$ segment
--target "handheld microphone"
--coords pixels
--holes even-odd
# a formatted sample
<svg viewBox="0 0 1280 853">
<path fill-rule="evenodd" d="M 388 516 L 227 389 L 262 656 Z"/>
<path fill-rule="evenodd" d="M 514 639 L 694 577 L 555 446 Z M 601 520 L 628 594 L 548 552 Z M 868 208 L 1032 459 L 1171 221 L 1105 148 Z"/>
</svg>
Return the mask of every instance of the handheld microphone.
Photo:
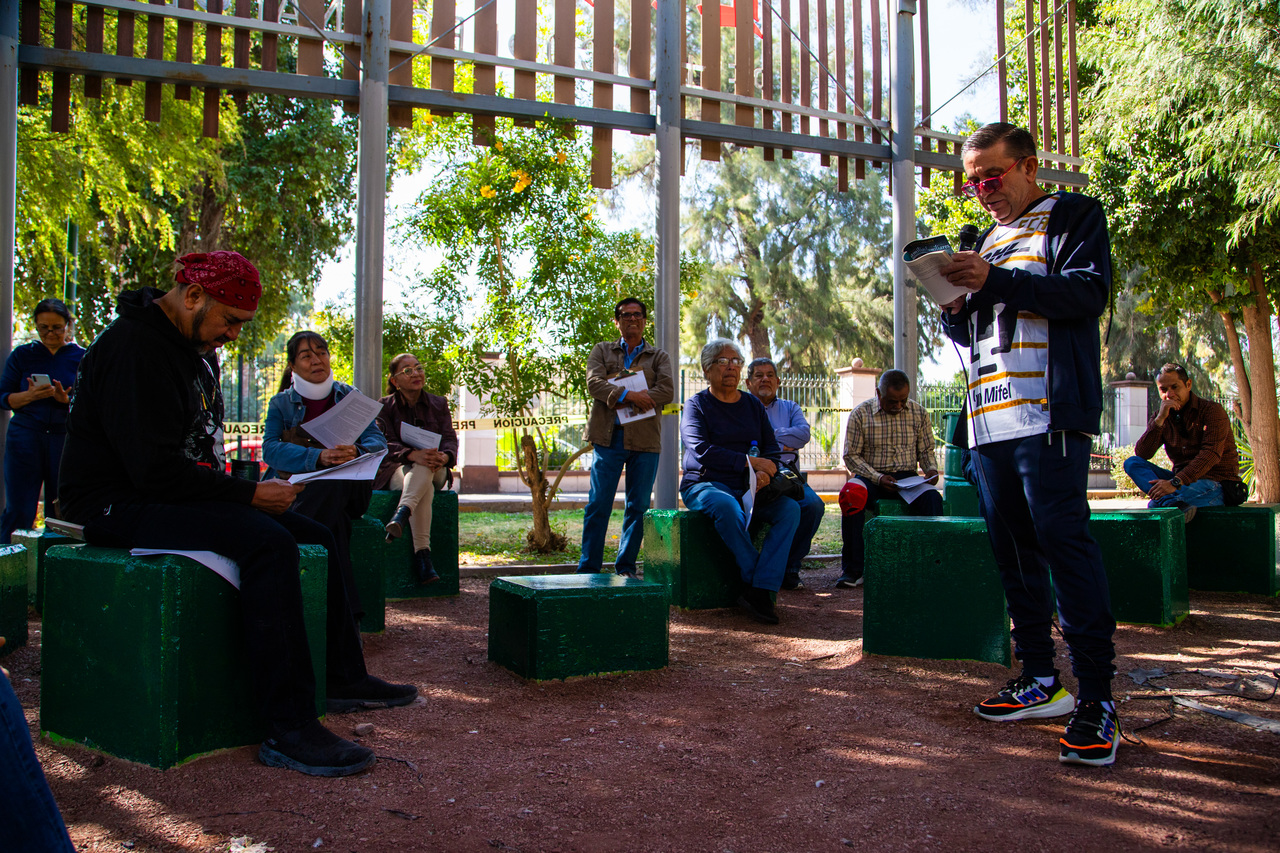
<svg viewBox="0 0 1280 853">
<path fill-rule="evenodd" d="M 975 226 L 971 224 L 965 224 L 959 230 L 958 238 L 959 240 L 959 251 L 976 251 L 980 234 L 979 229 Z"/>
</svg>

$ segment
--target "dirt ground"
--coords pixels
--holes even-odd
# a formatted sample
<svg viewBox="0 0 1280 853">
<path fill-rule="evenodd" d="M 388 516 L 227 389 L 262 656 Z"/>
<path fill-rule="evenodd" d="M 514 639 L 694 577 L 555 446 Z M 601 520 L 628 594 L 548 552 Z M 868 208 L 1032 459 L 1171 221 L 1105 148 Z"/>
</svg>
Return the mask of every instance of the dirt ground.
<svg viewBox="0 0 1280 853">
<path fill-rule="evenodd" d="M 1122 746 L 1117 766 L 1103 769 L 1061 766 L 1056 756 L 1062 721 L 991 724 L 974 716 L 972 706 L 1011 675 L 999 665 L 876 657 L 862 654 L 862 592 L 831 589 L 834 573 L 811 572 L 805 590 L 781 594 L 779 627 L 757 626 L 735 611 L 670 612 L 670 665 L 662 671 L 532 684 L 487 661 L 487 580 L 467 579 L 458 598 L 389 604 L 386 632 L 366 640 L 371 672 L 419 685 L 423 698 L 408 708 L 329 717 L 328 726 L 349 738 L 358 722 L 375 726 L 363 740 L 380 758 L 368 773 L 349 779 L 317 779 L 257 764 L 254 746 L 211 755 L 163 772 L 73 747 L 37 742 L 37 749 L 79 851 L 192 851 L 673 851 L 1124 850 L 1271 851 L 1280 850 L 1280 736 L 1184 707 Z M 1226 687 L 1231 682 L 1200 671 L 1252 675 L 1245 692 L 1265 696 L 1275 683 L 1262 676 L 1280 667 L 1280 600 L 1193 592 L 1191 616 L 1177 629 L 1120 627 L 1117 638 L 1122 723 L 1130 730 L 1171 714 L 1170 698 L 1146 699 L 1156 685 L 1183 692 Z M 35 733 L 39 707 L 39 621 L 31 622 L 32 644 L 5 659 Z M 1279 720 L 1280 702 L 1198 695 L 1202 703 Z M 1175 674 L 1139 687 L 1125 673 L 1156 667 Z"/>
</svg>

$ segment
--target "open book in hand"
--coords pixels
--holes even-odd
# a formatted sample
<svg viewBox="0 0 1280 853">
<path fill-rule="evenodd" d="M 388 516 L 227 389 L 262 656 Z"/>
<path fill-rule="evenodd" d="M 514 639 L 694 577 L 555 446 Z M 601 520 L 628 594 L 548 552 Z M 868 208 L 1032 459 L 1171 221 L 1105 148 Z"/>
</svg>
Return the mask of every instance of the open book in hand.
<svg viewBox="0 0 1280 853">
<path fill-rule="evenodd" d="M 946 305 L 971 292 L 969 289 L 952 284 L 938 272 L 951 261 L 952 248 L 946 235 L 909 242 L 903 249 L 904 261 L 910 273 L 936 303 L 940 306 Z"/>
</svg>

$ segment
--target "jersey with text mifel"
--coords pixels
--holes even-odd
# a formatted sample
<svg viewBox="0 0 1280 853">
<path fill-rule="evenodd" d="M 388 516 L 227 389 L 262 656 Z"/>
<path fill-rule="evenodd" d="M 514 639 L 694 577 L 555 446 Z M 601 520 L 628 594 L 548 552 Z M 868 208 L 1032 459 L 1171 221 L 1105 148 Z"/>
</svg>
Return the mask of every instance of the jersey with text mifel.
<svg viewBox="0 0 1280 853">
<path fill-rule="evenodd" d="M 970 431 L 975 444 L 985 444 L 1047 433 L 1050 423 L 1046 374 L 1048 362 L 1048 321 L 1042 316 L 998 303 L 977 310 L 970 316 L 971 358 L 968 373 L 968 404 Z M 998 225 L 987 235 L 979 251 L 983 258 L 994 266 L 1024 270 L 1037 276 L 1048 273 L 1048 221 L 1057 197 L 1050 195 L 1037 201 L 1015 221 L 1007 225 Z"/>
</svg>

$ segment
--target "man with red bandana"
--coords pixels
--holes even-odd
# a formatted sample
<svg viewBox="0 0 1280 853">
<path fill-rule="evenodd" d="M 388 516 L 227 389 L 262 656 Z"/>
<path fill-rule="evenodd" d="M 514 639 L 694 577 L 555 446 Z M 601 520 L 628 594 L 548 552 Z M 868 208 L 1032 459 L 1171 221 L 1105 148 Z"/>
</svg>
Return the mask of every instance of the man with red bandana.
<svg viewBox="0 0 1280 853">
<path fill-rule="evenodd" d="M 315 680 L 303 622 L 298 543 L 320 544 L 334 554 L 333 536 L 324 526 L 288 510 L 301 487 L 278 480 L 259 483 L 227 476 L 223 451 L 223 405 L 215 350 L 239 337 L 242 326 L 253 319 L 262 290 L 256 268 L 236 252 L 190 254 L 178 259 L 177 285 L 166 293 L 150 287 L 122 293 L 117 302 L 118 317 L 90 347 L 79 368 L 75 400 L 69 416 L 59 494 L 64 519 L 84 525 L 86 541 L 103 546 L 215 551 L 235 561 L 240 568 L 243 623 L 260 713 L 268 734 L 258 754 L 263 763 L 321 776 L 345 776 L 361 771 L 374 763 L 373 751 L 335 736 L 315 717 Z M 338 572 L 331 567 L 328 602 L 326 679 L 328 702 L 378 707 L 408 704 L 418 695 L 415 686 L 389 684 L 366 673 L 357 627 Z"/>
</svg>

